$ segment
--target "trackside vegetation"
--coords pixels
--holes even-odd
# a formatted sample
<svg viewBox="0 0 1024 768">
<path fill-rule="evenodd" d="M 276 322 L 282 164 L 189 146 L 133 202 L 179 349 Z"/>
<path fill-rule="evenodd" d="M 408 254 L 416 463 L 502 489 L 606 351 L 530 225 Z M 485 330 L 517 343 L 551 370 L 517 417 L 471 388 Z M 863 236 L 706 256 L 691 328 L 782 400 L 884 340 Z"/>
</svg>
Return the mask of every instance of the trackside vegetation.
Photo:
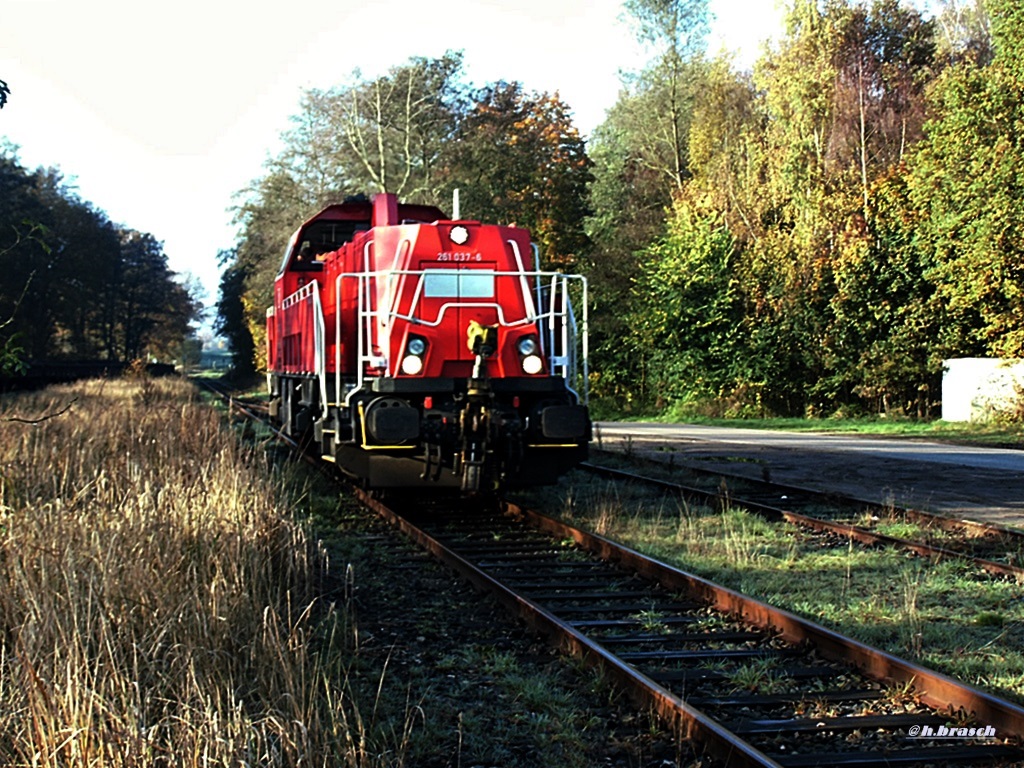
<svg viewBox="0 0 1024 768">
<path fill-rule="evenodd" d="M 261 766 L 347 768 L 473 765 L 558 766 L 692 764 L 686 746 L 663 734 L 648 712 L 635 711 L 600 675 L 562 663 L 557 653 L 356 504 L 352 497 L 276 448 L 267 430 L 244 420 L 232 424 L 188 383 L 167 378 L 90 381 L 0 400 L 0 765 L 52 768 Z"/>
<path fill-rule="evenodd" d="M 2 400 L 0 407 L 0 692 L 0 764 L 31 766 L 369 765 L 368 752 L 394 753 L 393 741 L 375 741 L 348 691 L 342 652 L 352 646 L 344 614 L 315 600 L 324 571 L 322 552 L 293 514 L 300 491 L 256 449 L 246 448 L 223 427 L 219 413 L 198 402 L 185 381 L 127 380 L 90 382 Z"/>
</svg>

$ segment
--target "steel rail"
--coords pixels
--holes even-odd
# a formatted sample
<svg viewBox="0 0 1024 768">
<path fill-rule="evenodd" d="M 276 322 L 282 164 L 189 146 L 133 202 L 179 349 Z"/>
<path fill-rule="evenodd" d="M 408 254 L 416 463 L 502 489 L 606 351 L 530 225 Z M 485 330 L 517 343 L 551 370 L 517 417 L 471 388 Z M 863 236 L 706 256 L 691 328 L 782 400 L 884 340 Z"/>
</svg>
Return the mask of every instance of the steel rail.
<svg viewBox="0 0 1024 768">
<path fill-rule="evenodd" d="M 923 703 L 936 710 L 968 713 L 984 723 L 1019 738 L 1024 737 L 1024 709 L 944 675 L 874 648 L 798 616 L 654 559 L 597 534 L 584 531 L 543 514 L 505 502 L 505 512 L 521 518 L 532 526 L 558 537 L 571 538 L 584 549 L 660 584 L 670 590 L 677 590 L 694 599 L 703 601 L 758 628 L 780 632 L 783 639 L 794 644 L 811 642 L 822 656 L 830 660 L 851 663 L 867 676 L 881 682 L 913 685 Z"/>
<path fill-rule="evenodd" d="M 714 720 L 629 665 L 570 625 L 536 603 L 512 590 L 462 557 L 426 532 L 365 491 L 356 490 L 361 501 L 479 589 L 491 592 L 506 609 L 518 616 L 531 628 L 550 637 L 556 646 L 592 666 L 600 667 L 607 675 L 628 692 L 635 702 L 656 712 L 679 736 L 705 745 L 711 754 L 738 768 L 783 768 L 783 766 L 737 737 Z"/>
<path fill-rule="evenodd" d="M 968 553 L 879 533 L 860 526 L 817 518 L 749 499 L 744 499 L 742 495 L 724 494 L 642 475 L 636 473 L 586 462 L 580 465 L 582 469 L 613 478 L 640 482 L 678 493 L 686 497 L 694 497 L 737 505 L 755 512 L 771 520 L 780 520 L 821 532 L 833 533 L 869 545 L 887 545 L 909 550 L 921 556 L 932 558 L 953 558 L 967 560 L 988 573 L 1024 581 L 1024 567 L 981 558 Z"/>
</svg>

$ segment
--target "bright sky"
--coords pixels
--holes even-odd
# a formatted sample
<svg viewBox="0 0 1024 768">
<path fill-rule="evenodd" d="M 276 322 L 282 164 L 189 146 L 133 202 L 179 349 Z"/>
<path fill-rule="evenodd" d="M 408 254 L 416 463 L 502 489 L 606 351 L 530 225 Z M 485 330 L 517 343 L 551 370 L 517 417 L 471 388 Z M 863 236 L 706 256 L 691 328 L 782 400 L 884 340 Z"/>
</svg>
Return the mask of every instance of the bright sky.
<svg viewBox="0 0 1024 768">
<path fill-rule="evenodd" d="M 231 0 L 176 0 L 172 3 L 117 0 L 1 0 L 0 76 L 12 91 L 0 115 L 0 136 L 17 145 L 23 166 L 58 166 L 84 199 L 104 210 L 113 221 L 163 240 L 172 270 L 197 276 L 206 288 L 208 306 L 215 302 L 218 282 L 217 252 L 234 244 L 235 229 L 231 226 L 233 195 L 262 174 L 264 161 L 278 152 L 279 138 L 305 89 L 347 82 L 356 68 L 369 77 L 416 56 L 438 57 L 449 49 L 464 50 L 467 78 L 477 86 L 499 79 L 520 81 L 530 90 L 560 92 L 584 135 L 592 131 L 615 101 L 620 87 L 619 71 L 639 68 L 644 59 L 622 17 L 621 0 L 479 0 L 449 5 L 407 0 L 292 0 L 286 3 Z M 778 32 L 780 13 L 774 0 L 710 0 L 716 19 L 711 50 L 736 50 L 739 64 L 749 66 L 757 56 L 762 39 Z"/>
</svg>

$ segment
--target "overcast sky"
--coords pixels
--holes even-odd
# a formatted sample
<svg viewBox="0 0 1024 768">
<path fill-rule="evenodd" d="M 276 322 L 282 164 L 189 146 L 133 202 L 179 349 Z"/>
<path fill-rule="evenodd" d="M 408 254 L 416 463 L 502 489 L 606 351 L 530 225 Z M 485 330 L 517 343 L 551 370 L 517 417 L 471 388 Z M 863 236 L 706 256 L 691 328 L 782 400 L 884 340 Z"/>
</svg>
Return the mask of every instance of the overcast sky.
<svg viewBox="0 0 1024 768">
<path fill-rule="evenodd" d="M 0 77 L 12 89 L 7 106 L 0 113 L 0 136 L 17 145 L 23 166 L 58 166 L 83 196 L 122 225 L 150 233 L 163 242 L 173 270 L 198 276 L 206 288 L 208 305 L 217 298 L 217 252 L 234 244 L 230 207 L 233 195 L 262 173 L 264 160 L 277 152 L 279 138 L 305 89 L 349 81 L 356 67 L 369 77 L 416 56 L 436 57 L 451 49 L 464 50 L 467 78 L 477 86 L 499 79 L 520 81 L 530 90 L 557 92 L 573 110 L 577 126 L 588 135 L 618 97 L 620 71 L 638 68 L 645 60 L 622 17 L 621 0 L 487 0 L 442 5 L 409 0 L 291 0 L 287 4 L 231 0 L 176 0 L 172 4 L 129 0 L 0 0 L 3 36 L 0 40 Z M 713 49 L 737 50 L 740 63 L 750 65 L 763 39 L 778 32 L 780 12 L 774 0 L 711 0 L 716 19 Z"/>
</svg>

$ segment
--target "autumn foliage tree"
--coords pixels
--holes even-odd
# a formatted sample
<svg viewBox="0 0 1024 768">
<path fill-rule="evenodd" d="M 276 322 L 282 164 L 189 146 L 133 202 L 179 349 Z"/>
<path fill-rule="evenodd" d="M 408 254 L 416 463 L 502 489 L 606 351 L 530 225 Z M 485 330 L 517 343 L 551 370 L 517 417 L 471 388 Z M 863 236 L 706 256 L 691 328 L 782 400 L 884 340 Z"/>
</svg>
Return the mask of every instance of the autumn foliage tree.
<svg viewBox="0 0 1024 768">
<path fill-rule="evenodd" d="M 790 7 L 785 38 L 757 63 L 752 81 L 722 61 L 708 63 L 696 89 L 688 149 L 690 175 L 674 198 L 665 234 L 642 252 L 630 326 L 638 330 L 633 349 L 654 338 L 667 340 L 650 353 L 649 396 L 717 413 L 748 414 L 817 412 L 860 402 L 871 408 L 902 408 L 927 396 L 935 371 L 921 345 L 932 319 L 922 305 L 930 302 L 931 288 L 922 283 L 921 253 L 906 238 L 913 212 L 901 206 L 909 200 L 902 169 L 923 133 L 926 86 L 932 76 L 933 26 L 892 0 L 878 0 L 871 4 L 799 0 Z M 674 285 L 668 294 L 687 297 L 683 307 L 668 302 L 662 285 Z M 709 280 L 708 264 L 719 264 L 723 274 Z"/>
<path fill-rule="evenodd" d="M 449 174 L 452 184 L 459 187 L 464 216 L 492 223 L 514 223 L 530 230 L 548 266 L 571 268 L 589 245 L 583 224 L 587 215 L 586 192 L 590 177 L 590 162 L 582 139 L 572 123 L 568 108 L 556 95 L 526 93 L 520 84 L 500 82 L 477 91 L 473 105 L 460 122 Z"/>
<path fill-rule="evenodd" d="M 704 84 L 705 65 L 702 56 L 706 41 L 708 10 L 706 0 L 632 0 L 624 5 L 630 33 L 646 47 L 651 59 L 642 70 L 625 75 L 619 97 L 602 124 L 594 130 L 588 148 L 594 164 L 587 232 L 592 242 L 588 271 L 592 282 L 591 345 L 594 356 L 592 392 L 617 408 L 642 406 L 648 387 L 645 372 L 657 364 L 651 359 L 649 340 L 636 334 L 634 289 L 646 259 L 644 248 L 664 235 L 667 212 L 692 173 L 688 147 L 696 99 Z"/>
<path fill-rule="evenodd" d="M 909 180 L 913 205 L 924 213 L 918 235 L 922 249 L 933 257 L 927 275 L 935 287 L 936 310 L 942 320 L 936 351 L 944 356 L 975 356 L 1024 357 L 1024 224 L 1024 64 L 1024 14 L 1016 2 L 992 0 L 994 59 L 983 67 L 967 61 L 945 71 L 933 90 L 932 101 L 936 117 L 928 124 L 927 138 L 915 160 Z"/>
</svg>

